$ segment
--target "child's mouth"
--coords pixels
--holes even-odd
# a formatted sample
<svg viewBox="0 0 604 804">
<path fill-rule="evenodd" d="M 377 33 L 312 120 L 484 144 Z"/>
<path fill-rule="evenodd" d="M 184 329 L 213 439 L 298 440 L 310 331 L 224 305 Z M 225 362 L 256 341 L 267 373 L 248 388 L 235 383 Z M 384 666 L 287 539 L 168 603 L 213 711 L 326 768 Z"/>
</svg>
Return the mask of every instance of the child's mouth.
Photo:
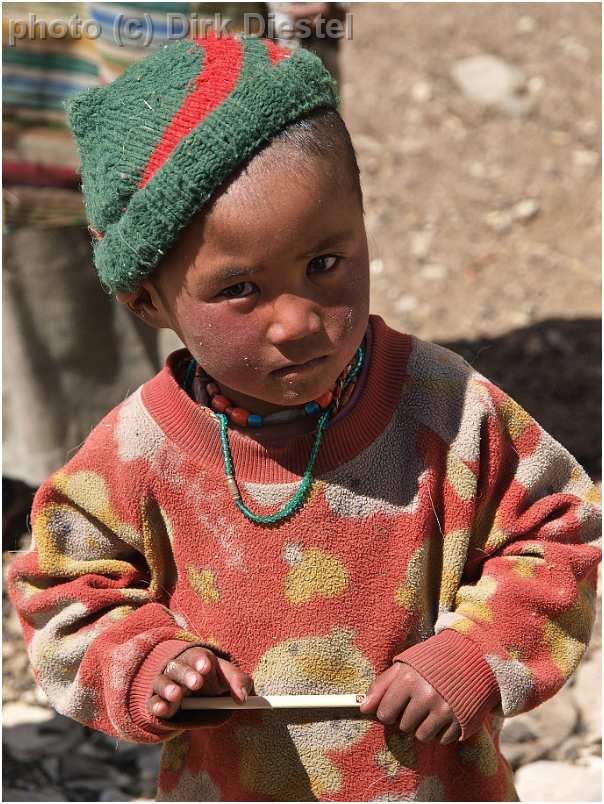
<svg viewBox="0 0 604 804">
<path fill-rule="evenodd" d="M 314 359 L 302 364 L 292 364 L 273 371 L 272 374 L 279 377 L 283 377 L 307 372 L 320 365 L 327 359 L 327 355 Z"/>
</svg>

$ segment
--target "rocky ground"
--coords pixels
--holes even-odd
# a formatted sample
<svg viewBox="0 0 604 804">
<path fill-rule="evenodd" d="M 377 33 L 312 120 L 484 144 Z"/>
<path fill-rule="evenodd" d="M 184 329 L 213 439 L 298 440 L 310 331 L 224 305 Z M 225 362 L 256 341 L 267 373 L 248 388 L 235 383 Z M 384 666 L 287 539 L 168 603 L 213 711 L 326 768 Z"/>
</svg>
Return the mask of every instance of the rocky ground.
<svg viewBox="0 0 604 804">
<path fill-rule="evenodd" d="M 599 4 L 509 4 L 457 4 L 353 5 L 353 40 L 342 47 L 343 109 L 357 148 L 362 172 L 371 248 L 372 308 L 394 326 L 453 347 L 510 393 L 579 458 L 596 480 L 600 475 L 600 40 Z M 157 761 L 156 749 L 118 743 L 53 714 L 32 681 L 13 610 L 4 598 L 4 720 L 3 745 L 5 801 L 123 801 L 152 798 Z M 534 712 L 511 719 L 504 726 L 503 748 L 514 769 L 521 800 L 594 801 L 601 800 L 601 624 L 598 620 L 590 648 L 577 674 L 557 696 Z M 4 553 L 5 569 L 12 557 Z"/>
</svg>

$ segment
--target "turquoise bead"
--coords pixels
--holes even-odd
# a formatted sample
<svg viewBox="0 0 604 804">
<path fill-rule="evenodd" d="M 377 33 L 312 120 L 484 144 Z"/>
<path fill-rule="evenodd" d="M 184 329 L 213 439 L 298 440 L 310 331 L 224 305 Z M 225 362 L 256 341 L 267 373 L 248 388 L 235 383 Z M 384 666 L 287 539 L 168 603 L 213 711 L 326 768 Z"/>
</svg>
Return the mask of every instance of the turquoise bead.
<svg viewBox="0 0 604 804">
<path fill-rule="evenodd" d="M 320 407 L 318 403 L 314 401 L 311 401 L 304 406 L 305 411 L 308 416 L 313 415 L 319 411 Z"/>
<path fill-rule="evenodd" d="M 263 427 L 263 417 L 259 415 L 253 414 L 248 415 L 248 427 Z"/>
</svg>

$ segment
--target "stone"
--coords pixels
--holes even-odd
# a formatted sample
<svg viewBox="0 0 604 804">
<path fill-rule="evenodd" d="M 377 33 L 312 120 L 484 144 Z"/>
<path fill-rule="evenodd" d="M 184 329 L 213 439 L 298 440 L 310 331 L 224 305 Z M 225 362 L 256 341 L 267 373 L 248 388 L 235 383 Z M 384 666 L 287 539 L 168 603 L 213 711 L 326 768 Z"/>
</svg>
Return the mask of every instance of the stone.
<svg viewBox="0 0 604 804">
<path fill-rule="evenodd" d="M 519 32 L 525 34 L 533 32 L 535 28 L 536 24 L 534 18 L 527 15 L 523 15 L 518 18 L 516 27 Z"/>
<path fill-rule="evenodd" d="M 564 741 L 558 746 L 548 752 L 546 759 L 564 762 L 569 762 L 576 764 L 577 760 L 584 755 L 585 749 L 585 735 L 579 734 L 574 734 Z"/>
<path fill-rule="evenodd" d="M 420 230 L 412 233 L 411 238 L 411 244 L 410 246 L 412 255 L 417 259 L 421 260 L 427 257 L 430 247 L 432 239 L 432 232 L 428 230 Z"/>
<path fill-rule="evenodd" d="M 508 114 L 515 116 L 522 116 L 532 109 L 533 100 L 524 94 L 526 79 L 519 69 L 497 57 L 489 54 L 482 54 L 458 61 L 452 66 L 451 75 L 454 81 L 468 99 L 485 106 L 495 107 Z"/>
<path fill-rule="evenodd" d="M 81 744 L 85 731 L 83 727 L 62 716 L 50 711 L 51 718 L 41 722 L 23 722 L 10 726 L 4 725 L 2 739 L 16 759 L 24 762 L 34 760 L 38 761 L 41 755 L 67 754 Z"/>
<path fill-rule="evenodd" d="M 539 204 L 533 199 L 525 199 L 516 203 L 511 209 L 512 217 L 516 220 L 526 221 L 530 220 L 536 216 L 539 210 Z"/>
<path fill-rule="evenodd" d="M 71 755 L 68 762 L 63 763 L 63 779 L 73 786 L 89 785 L 94 782 L 100 787 L 104 784 L 110 783 L 115 786 L 127 786 L 130 780 L 129 776 L 119 770 L 110 762 L 103 762 L 96 759 L 84 756 L 78 752 Z"/>
<path fill-rule="evenodd" d="M 539 213 L 539 205 L 537 201 L 533 199 L 522 199 L 509 208 L 498 210 L 493 210 L 487 213 L 484 218 L 485 223 L 492 229 L 499 233 L 507 231 L 516 221 L 527 222 L 533 219 Z"/>
<path fill-rule="evenodd" d="M 589 61 L 590 57 L 590 50 L 575 38 L 571 36 L 561 37 L 560 44 L 564 52 L 580 61 L 585 62 Z"/>
<path fill-rule="evenodd" d="M 572 154 L 573 158 L 573 163 L 577 166 L 583 168 L 583 167 L 588 168 L 594 167 L 600 162 L 600 155 L 595 151 L 580 149 L 575 149 Z"/>
<path fill-rule="evenodd" d="M 49 756 L 42 759 L 40 763 L 42 768 L 48 777 L 55 783 L 59 783 L 61 779 L 61 758 L 58 756 Z"/>
<path fill-rule="evenodd" d="M 2 709 L 2 724 L 4 728 L 9 728 L 24 724 L 32 724 L 41 723 L 53 720 L 55 713 L 49 708 L 40 706 L 15 702 L 4 705 Z"/>
<path fill-rule="evenodd" d="M 541 76 L 537 75 L 530 78 L 527 83 L 527 88 L 530 93 L 536 94 L 543 90 L 545 86 L 545 79 Z"/>
<path fill-rule="evenodd" d="M 490 228 L 499 233 L 502 233 L 508 230 L 511 226 L 513 222 L 513 217 L 509 210 L 494 210 L 487 213 L 484 217 L 484 221 Z"/>
<path fill-rule="evenodd" d="M 597 135 L 599 131 L 599 127 L 598 122 L 594 119 L 590 118 L 583 121 L 579 124 L 579 128 L 584 135 L 588 137 L 593 137 Z"/>
<path fill-rule="evenodd" d="M 522 716 L 518 716 L 506 720 L 502 729 L 501 736 L 501 744 L 512 744 L 535 740 L 538 736 L 535 731 L 531 726 L 531 721 L 526 718 L 522 719 Z"/>
<path fill-rule="evenodd" d="M 531 711 L 516 716 L 505 722 L 502 730 L 501 741 L 502 751 L 513 768 L 530 763 L 550 755 L 559 746 L 563 745 L 574 732 L 579 722 L 579 712 L 570 685 L 565 685 L 555 696 Z"/>
<path fill-rule="evenodd" d="M 419 274 L 423 279 L 431 281 L 436 281 L 444 279 L 447 275 L 448 271 L 446 267 L 439 264 L 429 264 L 424 266 L 420 269 Z"/>
<path fill-rule="evenodd" d="M 409 312 L 417 308 L 418 304 L 417 300 L 414 296 L 408 295 L 401 295 L 397 300 L 394 305 L 397 312 L 402 313 Z"/>
<path fill-rule="evenodd" d="M 469 168 L 470 175 L 476 178 L 480 179 L 486 177 L 487 170 L 483 162 L 472 162 Z"/>
<path fill-rule="evenodd" d="M 573 692 L 580 714 L 582 729 L 593 738 L 601 737 L 602 731 L 601 715 L 602 709 L 602 687 L 601 654 L 597 654 L 580 665 L 575 676 Z"/>
<path fill-rule="evenodd" d="M 35 700 L 39 705 L 48 707 L 50 706 L 48 698 L 42 688 L 36 685 L 34 689 L 34 696 Z"/>
<path fill-rule="evenodd" d="M 425 103 L 431 100 L 433 95 L 432 86 L 428 81 L 422 80 L 413 84 L 411 91 L 411 95 L 414 100 L 419 103 Z"/>
<path fill-rule="evenodd" d="M 521 801 L 536 801 L 559 802 L 582 801 L 601 801 L 601 776 L 596 767 L 584 767 L 567 763 L 542 760 L 527 765 L 519 769 L 515 775 L 515 783 L 518 794 Z"/>
<path fill-rule="evenodd" d="M 543 744 L 551 747 L 561 744 L 567 737 L 573 733 L 578 722 L 578 710 L 572 690 L 567 684 L 553 697 L 533 710 L 518 717 L 526 717 L 530 719 L 530 726 L 536 733 Z"/>
</svg>

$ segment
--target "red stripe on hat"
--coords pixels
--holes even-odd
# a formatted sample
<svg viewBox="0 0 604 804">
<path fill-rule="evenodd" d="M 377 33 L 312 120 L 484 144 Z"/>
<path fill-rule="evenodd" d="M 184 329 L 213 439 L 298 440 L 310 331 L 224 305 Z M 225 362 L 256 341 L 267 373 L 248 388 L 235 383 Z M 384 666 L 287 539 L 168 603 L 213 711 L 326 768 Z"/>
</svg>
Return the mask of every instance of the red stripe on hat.
<svg viewBox="0 0 604 804">
<path fill-rule="evenodd" d="M 142 190 L 166 161 L 182 139 L 192 132 L 207 115 L 219 106 L 233 90 L 239 77 L 243 60 L 243 50 L 240 42 L 234 38 L 216 36 L 196 39 L 195 44 L 202 48 L 205 54 L 202 68 L 195 80 L 195 89 L 187 96 L 164 132 L 160 141 L 149 159 L 139 186 Z"/>
<path fill-rule="evenodd" d="M 287 58 L 291 55 L 291 50 L 280 47 L 270 40 L 263 40 L 270 58 L 272 66 L 274 66 L 279 63 L 282 59 Z"/>
</svg>

